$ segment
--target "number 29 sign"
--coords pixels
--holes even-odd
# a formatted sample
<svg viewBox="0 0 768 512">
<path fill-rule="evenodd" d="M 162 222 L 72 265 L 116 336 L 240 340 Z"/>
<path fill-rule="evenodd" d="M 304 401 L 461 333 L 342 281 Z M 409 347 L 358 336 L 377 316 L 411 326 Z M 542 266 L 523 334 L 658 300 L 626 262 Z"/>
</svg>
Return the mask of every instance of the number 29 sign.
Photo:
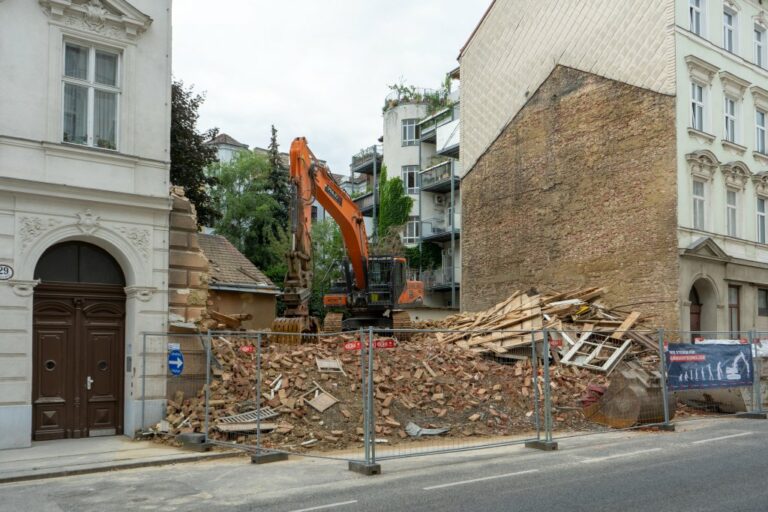
<svg viewBox="0 0 768 512">
<path fill-rule="evenodd" d="M 14 271 L 12 267 L 8 265 L 3 264 L 1 265 L 0 266 L 0 280 L 8 280 L 12 278 L 14 274 Z"/>
</svg>

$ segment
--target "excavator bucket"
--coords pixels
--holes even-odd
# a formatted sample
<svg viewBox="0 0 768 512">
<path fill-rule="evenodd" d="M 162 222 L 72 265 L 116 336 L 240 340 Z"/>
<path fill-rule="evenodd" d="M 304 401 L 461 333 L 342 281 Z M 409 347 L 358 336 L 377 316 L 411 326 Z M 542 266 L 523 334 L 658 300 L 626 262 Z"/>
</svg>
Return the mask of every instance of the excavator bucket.
<svg viewBox="0 0 768 512">
<path fill-rule="evenodd" d="M 300 316 L 298 317 L 279 317 L 274 320 L 272 326 L 272 333 L 270 336 L 270 341 L 283 344 L 299 344 L 310 339 L 301 334 L 316 334 L 319 329 L 317 318 L 310 316 Z"/>
</svg>

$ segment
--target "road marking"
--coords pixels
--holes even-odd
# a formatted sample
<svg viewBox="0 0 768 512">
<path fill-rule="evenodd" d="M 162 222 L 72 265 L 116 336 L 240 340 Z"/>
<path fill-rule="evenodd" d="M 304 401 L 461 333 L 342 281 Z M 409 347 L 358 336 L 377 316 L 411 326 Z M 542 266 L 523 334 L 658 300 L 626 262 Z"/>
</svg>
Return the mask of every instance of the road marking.
<svg viewBox="0 0 768 512">
<path fill-rule="evenodd" d="M 299 509 L 290 512 L 306 512 L 325 509 L 342 506 L 349 505 L 357 503 L 357 500 L 352 500 L 350 501 L 342 502 L 325 505 L 318 506 L 314 507 Z"/>
<path fill-rule="evenodd" d="M 753 434 L 755 432 L 743 432 L 740 433 L 724 436 L 706 439 L 692 442 L 691 444 L 698 444 L 717 441 L 722 440 L 749 435 Z"/>
<path fill-rule="evenodd" d="M 631 452 L 623 453 L 597 458 L 585 459 L 580 462 L 586 464 L 591 463 L 600 462 L 613 459 L 633 456 L 648 453 L 654 452 L 663 450 L 661 448 L 654 448 L 650 449 L 642 450 Z"/>
<path fill-rule="evenodd" d="M 533 470 L 528 470 L 505 474 L 486 477 L 450 483 L 437 485 L 423 488 L 423 490 L 430 490 L 443 488 L 473 483 L 490 480 L 510 477 L 520 475 L 534 473 L 540 471 L 537 469 L 531 469 Z"/>
</svg>

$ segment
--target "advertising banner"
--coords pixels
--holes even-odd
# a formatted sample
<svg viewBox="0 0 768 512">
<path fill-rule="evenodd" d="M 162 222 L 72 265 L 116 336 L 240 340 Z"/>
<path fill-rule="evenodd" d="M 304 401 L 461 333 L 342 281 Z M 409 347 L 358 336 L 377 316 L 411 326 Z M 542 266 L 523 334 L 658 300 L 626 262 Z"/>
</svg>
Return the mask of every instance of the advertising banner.
<svg viewBox="0 0 768 512">
<path fill-rule="evenodd" d="M 753 382 L 753 368 L 751 347 L 747 344 L 670 344 L 665 354 L 668 372 L 667 383 L 669 390 L 683 390 L 751 386 Z"/>
</svg>

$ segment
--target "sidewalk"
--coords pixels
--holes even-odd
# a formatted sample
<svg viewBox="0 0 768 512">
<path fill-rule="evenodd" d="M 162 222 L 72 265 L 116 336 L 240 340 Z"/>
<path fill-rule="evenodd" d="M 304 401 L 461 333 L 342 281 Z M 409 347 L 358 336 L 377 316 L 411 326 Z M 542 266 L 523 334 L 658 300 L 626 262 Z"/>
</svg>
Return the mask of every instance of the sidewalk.
<svg viewBox="0 0 768 512">
<path fill-rule="evenodd" d="M 30 448 L 0 450 L 0 483 L 56 477 L 105 471 L 191 462 L 237 456 L 243 453 L 238 451 L 213 451 L 201 453 L 144 441 L 134 441 L 124 435 L 111 437 L 75 439 L 52 441 L 34 442 Z"/>
</svg>

